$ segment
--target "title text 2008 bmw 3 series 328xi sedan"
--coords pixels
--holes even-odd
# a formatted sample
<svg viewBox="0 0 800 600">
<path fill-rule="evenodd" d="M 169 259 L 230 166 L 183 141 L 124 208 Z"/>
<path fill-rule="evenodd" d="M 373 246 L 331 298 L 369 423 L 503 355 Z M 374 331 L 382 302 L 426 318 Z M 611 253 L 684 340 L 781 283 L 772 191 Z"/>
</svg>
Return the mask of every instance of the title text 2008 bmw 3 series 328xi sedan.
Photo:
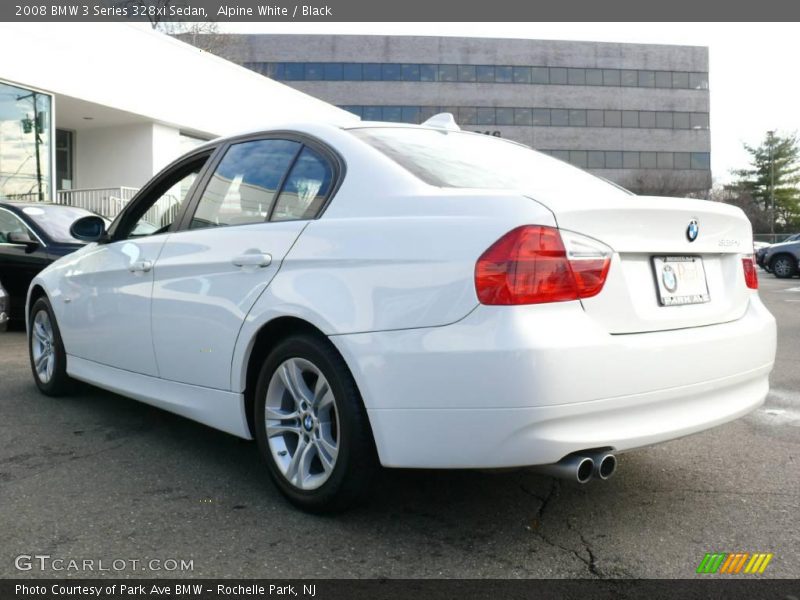
<svg viewBox="0 0 800 600">
<path fill-rule="evenodd" d="M 597 177 L 516 143 L 460 131 L 446 114 L 419 126 L 361 123 L 349 128 L 306 124 L 212 141 L 171 164 L 147 185 L 108 228 L 95 216 L 75 222 L 72 234 L 91 243 L 47 268 L 33 281 L 26 301 L 30 352 L 35 382 L 46 395 L 63 395 L 76 379 L 135 398 L 244 438 L 255 438 L 274 483 L 296 506 L 318 511 L 340 510 L 362 496 L 377 466 L 448 469 L 532 466 L 577 481 L 608 478 L 615 470 L 617 453 L 698 432 L 745 415 L 764 402 L 775 355 L 775 322 L 758 297 L 750 223 L 738 208 L 710 201 L 636 196 Z"/>
</svg>

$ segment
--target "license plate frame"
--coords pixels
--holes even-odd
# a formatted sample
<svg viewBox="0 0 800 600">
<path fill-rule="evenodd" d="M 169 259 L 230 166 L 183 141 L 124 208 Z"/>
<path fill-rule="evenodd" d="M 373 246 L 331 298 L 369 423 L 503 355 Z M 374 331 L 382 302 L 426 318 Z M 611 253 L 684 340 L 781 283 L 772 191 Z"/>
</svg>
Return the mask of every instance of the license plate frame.
<svg viewBox="0 0 800 600">
<path fill-rule="evenodd" d="M 702 257 L 694 255 L 657 255 L 651 257 L 651 263 L 656 285 L 656 293 L 658 301 L 661 306 L 668 307 L 694 305 L 708 303 L 710 299 L 705 268 Z"/>
</svg>

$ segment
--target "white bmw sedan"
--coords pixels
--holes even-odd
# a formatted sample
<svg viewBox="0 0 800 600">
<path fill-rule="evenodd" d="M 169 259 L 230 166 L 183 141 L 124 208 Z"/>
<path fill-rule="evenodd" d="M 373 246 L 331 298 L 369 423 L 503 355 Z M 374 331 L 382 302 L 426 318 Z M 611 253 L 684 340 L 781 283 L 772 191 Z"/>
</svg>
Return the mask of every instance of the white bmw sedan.
<svg viewBox="0 0 800 600">
<path fill-rule="evenodd" d="M 438 116 L 421 127 L 365 122 L 349 128 L 307 124 L 212 141 L 174 162 L 147 184 L 108 229 L 97 216 L 75 222 L 72 234 L 91 243 L 47 268 L 31 284 L 27 304 L 30 355 L 35 382 L 46 395 L 63 395 L 76 379 L 146 402 L 243 438 L 255 438 L 273 481 L 293 503 L 310 511 L 343 509 L 363 494 L 376 467 L 458 469 L 530 466 L 581 482 L 613 474 L 617 453 L 695 433 L 743 416 L 764 402 L 775 357 L 776 323 L 758 297 L 750 223 L 739 208 L 707 201 L 637 196 L 595 176 L 519 144 L 459 130 L 446 116 Z"/>
</svg>

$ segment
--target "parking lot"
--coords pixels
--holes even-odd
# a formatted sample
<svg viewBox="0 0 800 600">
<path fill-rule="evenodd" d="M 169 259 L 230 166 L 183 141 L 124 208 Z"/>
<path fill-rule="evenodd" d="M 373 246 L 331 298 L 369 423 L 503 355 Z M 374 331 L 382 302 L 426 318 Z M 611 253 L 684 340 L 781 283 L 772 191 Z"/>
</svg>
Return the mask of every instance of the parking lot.
<svg viewBox="0 0 800 600">
<path fill-rule="evenodd" d="M 796 577 L 800 571 L 800 539 L 796 522 L 800 513 L 800 279 L 780 280 L 761 272 L 761 295 L 779 322 L 779 347 L 770 396 L 762 408 L 743 419 L 696 436 L 623 455 L 615 478 L 580 486 L 518 470 L 499 473 L 384 471 L 369 505 L 335 517 L 308 516 L 289 506 L 271 484 L 252 444 L 136 402 L 86 386 L 78 396 L 56 400 L 39 395 L 30 376 L 24 334 L 18 331 L 0 337 L 0 577 L 52 576 L 339 577 L 691 577 L 706 552 L 774 552 L 765 577 Z M 110 572 L 17 571 L 14 558 L 21 554 L 44 554 L 66 559 L 192 561 L 192 571 L 145 571 L 133 566 Z"/>
</svg>

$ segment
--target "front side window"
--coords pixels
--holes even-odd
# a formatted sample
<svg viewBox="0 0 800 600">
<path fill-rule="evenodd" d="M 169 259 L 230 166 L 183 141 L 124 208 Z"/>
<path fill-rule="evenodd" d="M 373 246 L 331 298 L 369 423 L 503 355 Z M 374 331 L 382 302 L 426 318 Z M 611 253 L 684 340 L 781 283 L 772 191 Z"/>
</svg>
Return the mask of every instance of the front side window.
<svg viewBox="0 0 800 600">
<path fill-rule="evenodd" d="M 268 139 L 236 143 L 230 146 L 209 181 L 198 204 L 190 224 L 191 229 L 265 222 L 283 179 L 301 146 L 299 142 L 276 139 Z"/>
<path fill-rule="evenodd" d="M 130 219 L 126 219 L 127 225 L 123 224 L 119 232 L 114 236 L 118 239 L 126 239 L 142 237 L 167 232 L 177 218 L 197 177 L 208 159 L 208 155 L 205 155 L 178 168 L 164 177 L 153 189 L 148 198 L 142 202 L 137 202 Z"/>
<path fill-rule="evenodd" d="M 328 198 L 333 184 L 333 171 L 328 161 L 321 157 L 317 152 L 306 146 L 301 152 L 293 166 L 280 193 L 270 220 L 275 221 L 297 220 L 314 218 L 319 212 Z"/>
</svg>

